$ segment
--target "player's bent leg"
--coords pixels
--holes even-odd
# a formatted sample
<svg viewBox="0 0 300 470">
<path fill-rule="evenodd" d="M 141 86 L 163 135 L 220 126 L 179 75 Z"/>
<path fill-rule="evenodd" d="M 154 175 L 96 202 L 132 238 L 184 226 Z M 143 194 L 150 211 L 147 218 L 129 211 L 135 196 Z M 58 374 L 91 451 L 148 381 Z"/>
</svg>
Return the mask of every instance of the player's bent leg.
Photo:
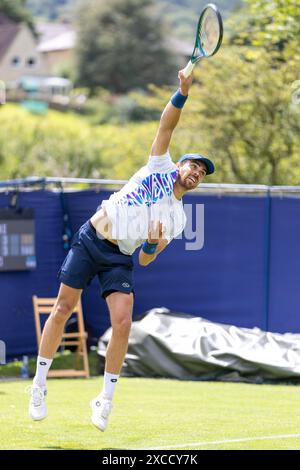
<svg viewBox="0 0 300 470">
<path fill-rule="evenodd" d="M 67 321 L 78 302 L 82 293 L 82 289 L 75 289 L 66 285 L 61 283 L 58 295 L 52 311 L 46 322 L 44 327 L 39 351 L 39 355 L 45 358 L 52 359 L 60 344 L 66 321 Z"/>
<path fill-rule="evenodd" d="M 52 359 L 60 343 L 65 324 L 79 300 L 82 290 L 72 288 L 63 284 L 61 284 L 56 302 L 50 315 L 44 326 L 37 362 L 37 368 L 30 393 L 31 395 L 29 407 L 29 414 L 32 419 L 38 421 L 43 419 L 47 416 L 46 397 L 47 393 L 46 386 L 46 380 L 47 374 L 52 362 Z"/>
<path fill-rule="evenodd" d="M 106 353 L 106 361 L 104 379 L 104 383 L 102 391 L 91 403 L 92 415 L 91 419 L 93 424 L 102 431 L 105 431 L 108 424 L 109 415 L 112 409 L 112 401 L 114 392 L 128 347 L 128 339 L 132 322 L 133 294 L 127 294 L 120 292 L 113 292 L 106 299 L 110 314 L 112 329 L 112 333 Z"/>
<path fill-rule="evenodd" d="M 107 348 L 106 357 L 105 371 L 112 374 L 120 374 L 121 370 L 128 346 L 128 339 L 132 322 L 133 301 L 134 301 L 133 293 L 128 294 L 121 292 L 114 292 L 106 298 L 107 304 L 109 309 L 112 329 L 112 334 Z"/>
</svg>

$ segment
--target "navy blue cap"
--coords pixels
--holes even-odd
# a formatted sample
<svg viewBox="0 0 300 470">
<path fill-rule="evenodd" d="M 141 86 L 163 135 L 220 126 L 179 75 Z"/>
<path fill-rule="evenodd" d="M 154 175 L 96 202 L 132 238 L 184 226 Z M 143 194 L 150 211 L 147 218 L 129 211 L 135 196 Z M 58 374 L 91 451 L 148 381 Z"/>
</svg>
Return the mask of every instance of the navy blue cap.
<svg viewBox="0 0 300 470">
<path fill-rule="evenodd" d="M 185 154 L 180 158 L 178 162 L 180 163 L 186 160 L 196 160 L 201 161 L 206 165 L 207 171 L 207 175 L 214 173 L 215 169 L 214 165 L 211 160 L 199 154 Z"/>
</svg>

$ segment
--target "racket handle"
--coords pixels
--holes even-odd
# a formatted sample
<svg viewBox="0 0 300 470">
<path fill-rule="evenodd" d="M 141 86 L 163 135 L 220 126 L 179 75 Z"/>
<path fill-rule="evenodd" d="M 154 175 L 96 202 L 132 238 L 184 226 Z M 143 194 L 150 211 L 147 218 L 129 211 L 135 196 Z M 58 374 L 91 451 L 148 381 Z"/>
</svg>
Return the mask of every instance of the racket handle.
<svg viewBox="0 0 300 470">
<path fill-rule="evenodd" d="M 190 76 L 194 68 L 195 64 L 192 63 L 191 60 L 190 60 L 185 68 L 184 67 L 183 74 L 185 78 L 188 78 Z"/>
</svg>

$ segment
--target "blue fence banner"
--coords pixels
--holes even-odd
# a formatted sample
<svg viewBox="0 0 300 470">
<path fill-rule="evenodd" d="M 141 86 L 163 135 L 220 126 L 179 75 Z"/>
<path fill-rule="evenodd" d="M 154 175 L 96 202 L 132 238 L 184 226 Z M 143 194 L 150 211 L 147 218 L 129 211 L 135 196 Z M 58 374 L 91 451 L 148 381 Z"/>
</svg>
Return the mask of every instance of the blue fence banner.
<svg viewBox="0 0 300 470">
<path fill-rule="evenodd" d="M 138 265 L 137 252 L 134 256 L 136 293 L 134 311 L 134 319 L 153 307 L 166 307 L 174 311 L 183 312 L 202 317 L 212 321 L 250 328 L 256 327 L 273 332 L 300 333 L 300 318 L 297 314 L 300 303 L 300 290 L 298 286 L 300 275 L 300 199 L 297 195 L 279 196 L 267 192 L 260 195 L 240 194 L 235 195 L 194 193 L 184 197 L 190 226 L 189 233 L 173 241 L 152 265 L 142 267 Z M 74 232 L 95 213 L 102 200 L 107 199 L 113 192 L 105 190 L 97 191 L 93 189 L 64 193 L 64 206 L 62 206 L 60 192 L 43 189 L 19 191 L 18 206 L 34 209 L 35 216 L 37 269 L 29 271 L 16 271 L 0 272 L 0 340 L 6 344 L 7 359 L 36 354 L 37 350 L 32 300 L 33 294 L 42 297 L 56 297 L 59 285 L 57 274 L 66 254 L 62 237 L 65 231 L 64 207 L 68 208 L 68 228 Z M 110 326 L 107 306 L 100 296 L 98 280 L 94 279 L 82 296 L 85 324 L 91 342 L 96 342 L 100 335 Z M 194 241 L 190 239 L 197 209 L 201 205 L 202 209 L 197 212 L 204 216 L 203 249 L 185 249 Z M 0 208 L 8 207 L 10 200 L 9 192 L 0 194 Z"/>
</svg>

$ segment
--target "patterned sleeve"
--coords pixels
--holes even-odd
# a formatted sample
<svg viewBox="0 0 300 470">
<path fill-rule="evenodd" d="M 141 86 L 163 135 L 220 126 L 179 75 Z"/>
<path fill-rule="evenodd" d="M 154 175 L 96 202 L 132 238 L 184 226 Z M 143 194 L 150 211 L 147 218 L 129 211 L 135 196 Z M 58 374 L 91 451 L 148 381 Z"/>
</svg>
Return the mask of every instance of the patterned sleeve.
<svg viewBox="0 0 300 470">
<path fill-rule="evenodd" d="M 148 161 L 147 168 L 150 173 L 167 173 L 176 170 L 177 168 L 175 164 L 172 160 L 169 151 L 164 154 L 165 155 L 157 156 L 150 156 Z"/>
</svg>

